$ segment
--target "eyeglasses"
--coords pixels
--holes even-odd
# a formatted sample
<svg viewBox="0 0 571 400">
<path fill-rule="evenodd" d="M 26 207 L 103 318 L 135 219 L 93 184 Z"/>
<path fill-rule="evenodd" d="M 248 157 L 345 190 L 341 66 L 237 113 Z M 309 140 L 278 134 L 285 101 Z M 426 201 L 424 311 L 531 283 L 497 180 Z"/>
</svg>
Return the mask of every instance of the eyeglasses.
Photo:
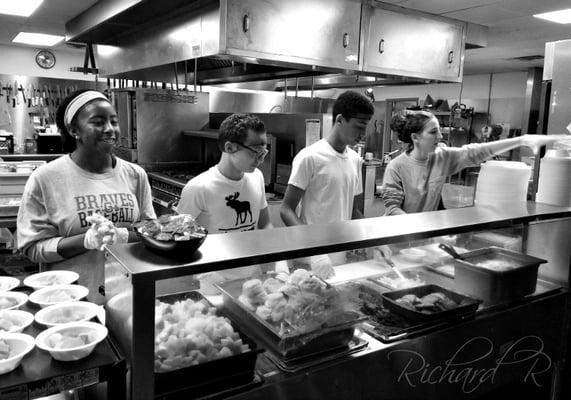
<svg viewBox="0 0 571 400">
<path fill-rule="evenodd" d="M 263 159 L 269 152 L 270 151 L 266 148 L 261 149 L 263 150 L 257 150 L 252 147 L 245 145 L 241 143 L 236 142 L 236 144 L 254 153 L 256 158 L 259 159 Z"/>
</svg>

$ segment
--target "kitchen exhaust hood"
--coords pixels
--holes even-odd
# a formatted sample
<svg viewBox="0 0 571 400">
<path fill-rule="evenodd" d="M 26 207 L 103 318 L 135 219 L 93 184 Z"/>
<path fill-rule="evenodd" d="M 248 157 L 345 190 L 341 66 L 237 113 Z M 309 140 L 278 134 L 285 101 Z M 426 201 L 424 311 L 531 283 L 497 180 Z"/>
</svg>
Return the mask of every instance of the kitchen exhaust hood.
<svg viewBox="0 0 571 400">
<path fill-rule="evenodd" d="M 210 85 L 283 79 L 285 83 L 273 85 L 273 90 L 289 90 L 293 82 L 286 79 L 306 77 L 302 87 L 313 87 L 315 76 L 324 75 L 321 85 L 334 87 L 337 81 L 348 86 L 353 79 L 374 76 L 375 85 L 438 81 L 457 82 L 461 80 L 466 36 L 466 24 L 459 21 L 438 17 L 372 1 L 348 0 L 222 0 L 216 1 L 194 0 L 102 0 L 66 24 L 66 41 L 93 44 L 100 74 L 111 78 Z"/>
</svg>

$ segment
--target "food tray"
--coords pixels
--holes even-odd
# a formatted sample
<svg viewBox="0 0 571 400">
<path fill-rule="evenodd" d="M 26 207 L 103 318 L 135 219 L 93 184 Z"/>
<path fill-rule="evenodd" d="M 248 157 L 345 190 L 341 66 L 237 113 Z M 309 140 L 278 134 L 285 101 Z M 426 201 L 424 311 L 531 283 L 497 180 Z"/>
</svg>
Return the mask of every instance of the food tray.
<svg viewBox="0 0 571 400">
<path fill-rule="evenodd" d="M 354 335 L 355 325 L 367 318 L 356 312 L 348 312 L 341 321 L 337 324 L 302 334 L 286 334 L 280 333 L 279 328 L 262 319 L 238 300 L 241 293 L 244 280 L 234 280 L 215 285 L 223 295 L 224 307 L 234 319 L 241 329 L 264 344 L 268 349 L 280 357 L 288 359 L 301 357 L 310 354 L 333 349 L 346 347 Z"/>
<path fill-rule="evenodd" d="M 240 336 L 243 342 L 249 345 L 251 350 L 240 354 L 168 372 L 155 372 L 155 393 L 160 394 L 175 391 L 182 388 L 189 388 L 194 387 L 202 392 L 218 392 L 236 386 L 248 384 L 254 380 L 255 376 L 254 370 L 258 354 L 264 351 L 252 340 L 241 332 L 231 320 L 232 327 Z M 209 308 L 214 306 L 198 292 L 189 292 L 167 295 L 156 298 L 161 301 L 167 303 L 190 299 L 196 302 L 204 302 Z M 223 312 L 216 314 L 225 316 Z"/>
<path fill-rule="evenodd" d="M 292 359 L 284 359 L 276 356 L 270 352 L 267 352 L 263 355 L 276 365 L 281 371 L 292 373 L 297 372 L 341 358 L 346 357 L 362 350 L 368 346 L 368 341 L 358 337 L 354 336 L 349 342 L 347 346 L 339 349 L 332 349 Z"/>
<path fill-rule="evenodd" d="M 17 216 L 20 204 L 21 204 L 21 196 L 0 195 L 0 217 L 6 217 Z"/>
<path fill-rule="evenodd" d="M 536 288 L 538 269 L 541 264 L 547 261 L 520 253 L 497 247 L 489 247 L 463 254 L 466 261 L 457 261 L 455 271 L 455 285 L 457 289 L 484 299 L 491 302 L 502 302 L 517 299 L 534 292 Z M 478 263 L 487 260 L 502 260 L 513 262 L 515 268 L 509 269 L 495 270 L 476 265 Z"/>
<path fill-rule="evenodd" d="M 408 287 L 420 286 L 426 284 L 420 277 L 419 271 L 418 269 L 408 270 L 401 270 L 400 271 L 406 279 L 410 281 L 410 285 L 403 287 L 399 286 L 400 279 L 395 271 L 391 270 L 382 274 L 369 278 L 373 282 L 387 288 L 391 290 L 399 290 Z"/>
<path fill-rule="evenodd" d="M 412 322 L 418 322 L 433 321 L 443 319 L 450 319 L 472 313 L 475 313 L 481 301 L 449 290 L 436 285 L 424 285 L 411 288 L 400 290 L 382 293 L 383 301 L 383 305 L 390 310 L 396 312 Z M 438 312 L 424 313 L 420 312 L 399 304 L 396 300 L 406 295 L 410 294 L 415 295 L 420 298 L 434 292 L 440 292 L 458 304 L 458 307 L 448 310 Z"/>
</svg>

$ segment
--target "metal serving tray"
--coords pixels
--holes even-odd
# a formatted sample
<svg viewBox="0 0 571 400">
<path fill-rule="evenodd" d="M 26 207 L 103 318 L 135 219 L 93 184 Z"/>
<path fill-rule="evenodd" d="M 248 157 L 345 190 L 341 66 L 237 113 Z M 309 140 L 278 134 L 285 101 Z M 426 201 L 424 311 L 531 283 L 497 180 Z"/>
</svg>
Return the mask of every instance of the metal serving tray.
<svg viewBox="0 0 571 400">
<path fill-rule="evenodd" d="M 450 319 L 472 313 L 475 313 L 482 301 L 471 297 L 460 294 L 436 285 L 424 285 L 406 289 L 382 293 L 383 300 L 383 304 L 386 308 L 399 314 L 412 322 L 416 322 L 435 321 L 443 319 Z M 419 298 L 435 292 L 440 292 L 458 304 L 458 307 L 451 309 L 438 312 L 424 313 L 407 307 L 400 304 L 396 300 L 406 295 L 415 295 Z"/>
<path fill-rule="evenodd" d="M 258 348 L 256 343 L 237 329 L 234 323 L 232 323 L 233 328 L 240 336 L 243 342 L 249 345 L 251 350 L 240 354 L 212 361 L 167 372 L 155 372 L 155 394 L 164 394 L 182 389 L 195 388 L 201 392 L 218 392 L 234 386 L 244 385 L 253 381 L 255 377 L 255 367 L 257 355 L 265 350 Z M 170 303 L 190 299 L 196 302 L 203 302 L 209 307 L 214 307 L 203 295 L 195 291 L 168 295 L 157 297 L 161 302 Z M 216 314 L 225 316 L 222 312 Z"/>
<path fill-rule="evenodd" d="M 222 292 L 225 310 L 231 315 L 242 330 L 262 343 L 275 354 L 286 359 L 296 358 L 332 349 L 347 347 L 354 334 L 355 325 L 367 318 L 356 312 L 349 312 L 341 318 L 339 323 L 301 334 L 285 334 L 280 332 L 280 327 L 266 321 L 250 310 L 237 299 L 241 295 L 243 280 L 234 280 L 214 285 Z"/>
<path fill-rule="evenodd" d="M 547 262 L 546 260 L 494 246 L 462 254 L 464 261 L 455 259 L 455 286 L 461 291 L 472 294 L 491 302 L 502 302 L 517 299 L 534 292 L 536 288 L 538 269 L 541 264 Z M 500 259 L 514 263 L 514 268 L 496 270 L 477 265 L 477 263 L 488 260 L 497 260 Z"/>
</svg>

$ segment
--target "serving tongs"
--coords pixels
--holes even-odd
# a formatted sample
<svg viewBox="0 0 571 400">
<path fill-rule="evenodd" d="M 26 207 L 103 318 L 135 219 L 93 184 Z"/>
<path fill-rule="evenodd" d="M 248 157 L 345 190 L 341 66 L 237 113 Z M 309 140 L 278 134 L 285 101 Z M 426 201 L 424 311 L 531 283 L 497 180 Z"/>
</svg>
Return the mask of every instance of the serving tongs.
<svg viewBox="0 0 571 400">
<path fill-rule="evenodd" d="M 382 249 L 378 248 L 374 249 L 379 252 L 379 253 L 383 259 L 394 271 L 400 279 L 404 281 L 408 281 L 408 280 L 400 271 L 392 261 L 385 253 Z"/>
<path fill-rule="evenodd" d="M 447 253 L 457 260 L 467 261 L 464 257 L 459 254 L 453 247 L 449 245 L 444 243 L 440 243 L 438 246 L 439 248 Z"/>
</svg>

